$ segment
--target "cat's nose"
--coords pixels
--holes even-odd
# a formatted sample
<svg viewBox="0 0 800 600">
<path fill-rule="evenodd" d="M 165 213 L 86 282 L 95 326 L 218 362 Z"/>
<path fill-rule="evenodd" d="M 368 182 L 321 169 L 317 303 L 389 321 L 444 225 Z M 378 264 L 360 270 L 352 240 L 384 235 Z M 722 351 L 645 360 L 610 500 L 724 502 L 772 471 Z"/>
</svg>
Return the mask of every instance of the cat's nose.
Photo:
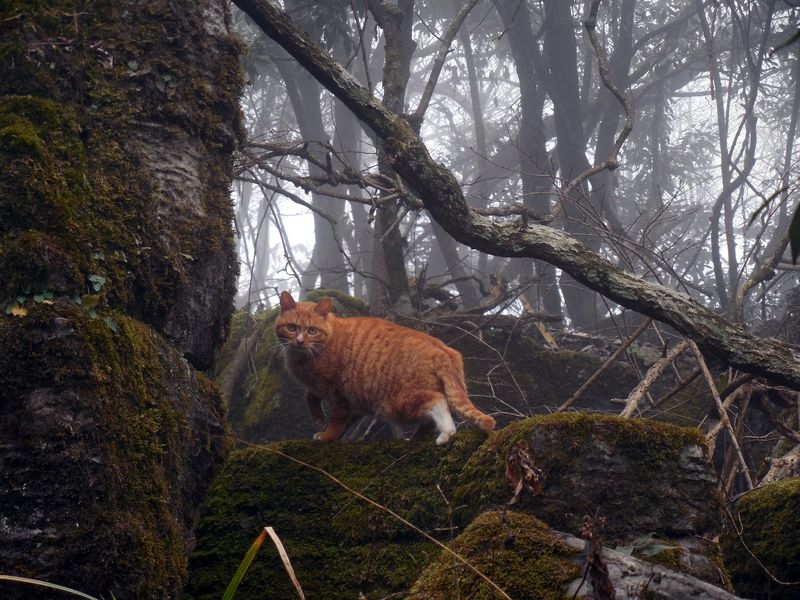
<svg viewBox="0 0 800 600">
<path fill-rule="evenodd" d="M 295 339 L 298 345 L 302 345 L 304 341 L 304 338 L 302 334 L 298 334 Z"/>
</svg>

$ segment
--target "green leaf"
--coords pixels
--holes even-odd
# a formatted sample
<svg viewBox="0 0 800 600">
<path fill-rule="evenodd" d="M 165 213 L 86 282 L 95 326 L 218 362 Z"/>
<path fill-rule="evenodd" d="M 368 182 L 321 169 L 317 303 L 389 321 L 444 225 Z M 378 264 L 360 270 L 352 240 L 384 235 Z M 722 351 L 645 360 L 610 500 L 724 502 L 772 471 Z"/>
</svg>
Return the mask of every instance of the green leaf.
<svg viewBox="0 0 800 600">
<path fill-rule="evenodd" d="M 239 585 L 245 573 L 252 562 L 256 554 L 260 548 L 267 534 L 266 528 L 264 528 L 251 545 L 235 574 L 228 586 L 223 596 L 223 600 L 231 600 L 234 596 Z"/>
<path fill-rule="evenodd" d="M 94 309 L 98 306 L 100 298 L 99 295 L 86 294 L 86 295 L 81 296 L 80 303 L 85 309 L 90 310 Z"/>
<path fill-rule="evenodd" d="M 793 265 L 796 264 L 797 259 L 800 254 L 800 205 L 796 209 L 789 227 L 789 238 Z"/>
</svg>

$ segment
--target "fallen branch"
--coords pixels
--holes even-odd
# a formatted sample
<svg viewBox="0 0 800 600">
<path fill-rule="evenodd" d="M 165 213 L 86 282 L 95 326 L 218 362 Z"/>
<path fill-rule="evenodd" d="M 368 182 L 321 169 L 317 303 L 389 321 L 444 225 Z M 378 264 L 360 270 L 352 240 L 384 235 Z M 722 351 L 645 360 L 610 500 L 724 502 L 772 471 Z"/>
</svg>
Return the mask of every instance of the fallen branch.
<svg viewBox="0 0 800 600">
<path fill-rule="evenodd" d="M 654 363 L 647 372 L 645 376 L 630 394 L 626 401 L 626 405 L 620 414 L 621 417 L 627 418 L 631 417 L 638 407 L 639 403 L 646 392 L 669 365 L 684 351 L 689 347 L 690 340 L 685 339 L 677 345 L 664 357 Z"/>
<path fill-rule="evenodd" d="M 712 376 L 698 347 L 693 341 L 689 341 L 690 345 L 705 378 L 711 393 L 715 401 L 721 419 L 729 433 L 731 441 L 736 453 L 744 476 L 749 489 L 753 489 L 754 485 L 735 432 L 727 414 L 727 410 L 723 405 Z"/>
</svg>

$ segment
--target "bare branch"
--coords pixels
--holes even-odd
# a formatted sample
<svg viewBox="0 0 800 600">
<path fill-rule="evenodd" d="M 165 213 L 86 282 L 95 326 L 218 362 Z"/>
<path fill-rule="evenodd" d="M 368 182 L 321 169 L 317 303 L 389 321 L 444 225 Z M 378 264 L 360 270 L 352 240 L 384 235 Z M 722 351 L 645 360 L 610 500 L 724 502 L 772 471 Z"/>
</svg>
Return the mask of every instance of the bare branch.
<svg viewBox="0 0 800 600">
<path fill-rule="evenodd" d="M 753 489 L 754 485 L 752 480 L 736 434 L 731 424 L 727 414 L 727 409 L 724 407 L 712 376 L 706 364 L 705 360 L 696 344 L 692 340 L 689 343 L 701 369 L 717 407 L 721 419 L 728 431 L 732 444 L 735 449 L 742 471 L 749 489 Z"/>
<path fill-rule="evenodd" d="M 584 24 L 591 43 L 597 56 L 599 73 L 604 85 L 615 97 L 623 107 L 626 117 L 625 123 L 614 142 L 610 155 L 605 160 L 585 171 L 572 180 L 563 191 L 564 195 L 568 197 L 585 181 L 594 175 L 605 170 L 613 171 L 619 166 L 618 155 L 621 148 L 633 128 L 634 120 L 634 113 L 629 96 L 620 90 L 611 78 L 607 55 L 604 49 L 597 39 L 596 28 L 597 14 L 601 0 L 593 0 L 588 16 Z"/>
<path fill-rule="evenodd" d="M 466 0 L 464 4 L 454 18 L 441 41 L 440 47 L 432 67 L 428 80 L 417 108 L 410 117 L 411 123 L 421 123 L 426 112 L 431 99 L 440 74 L 449 52 L 451 45 L 468 14 L 480 0 Z"/>
</svg>

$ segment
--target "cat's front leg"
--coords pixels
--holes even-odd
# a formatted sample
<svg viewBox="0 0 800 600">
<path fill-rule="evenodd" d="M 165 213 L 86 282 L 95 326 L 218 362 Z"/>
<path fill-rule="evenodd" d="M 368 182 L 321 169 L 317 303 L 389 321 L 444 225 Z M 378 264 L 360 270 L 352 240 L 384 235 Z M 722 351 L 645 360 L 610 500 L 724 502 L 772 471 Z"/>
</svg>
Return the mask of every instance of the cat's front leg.
<svg viewBox="0 0 800 600">
<path fill-rule="evenodd" d="M 314 439 L 321 441 L 331 441 L 339 439 L 341 437 L 351 420 L 352 412 L 350 405 L 346 398 L 337 393 L 330 396 L 330 418 L 324 430 L 315 434 Z"/>
<path fill-rule="evenodd" d="M 312 423 L 316 429 L 321 429 L 325 427 L 325 416 L 322 405 L 322 399 L 318 396 L 309 390 L 307 390 L 305 394 L 305 399 L 312 422 Z"/>
</svg>

